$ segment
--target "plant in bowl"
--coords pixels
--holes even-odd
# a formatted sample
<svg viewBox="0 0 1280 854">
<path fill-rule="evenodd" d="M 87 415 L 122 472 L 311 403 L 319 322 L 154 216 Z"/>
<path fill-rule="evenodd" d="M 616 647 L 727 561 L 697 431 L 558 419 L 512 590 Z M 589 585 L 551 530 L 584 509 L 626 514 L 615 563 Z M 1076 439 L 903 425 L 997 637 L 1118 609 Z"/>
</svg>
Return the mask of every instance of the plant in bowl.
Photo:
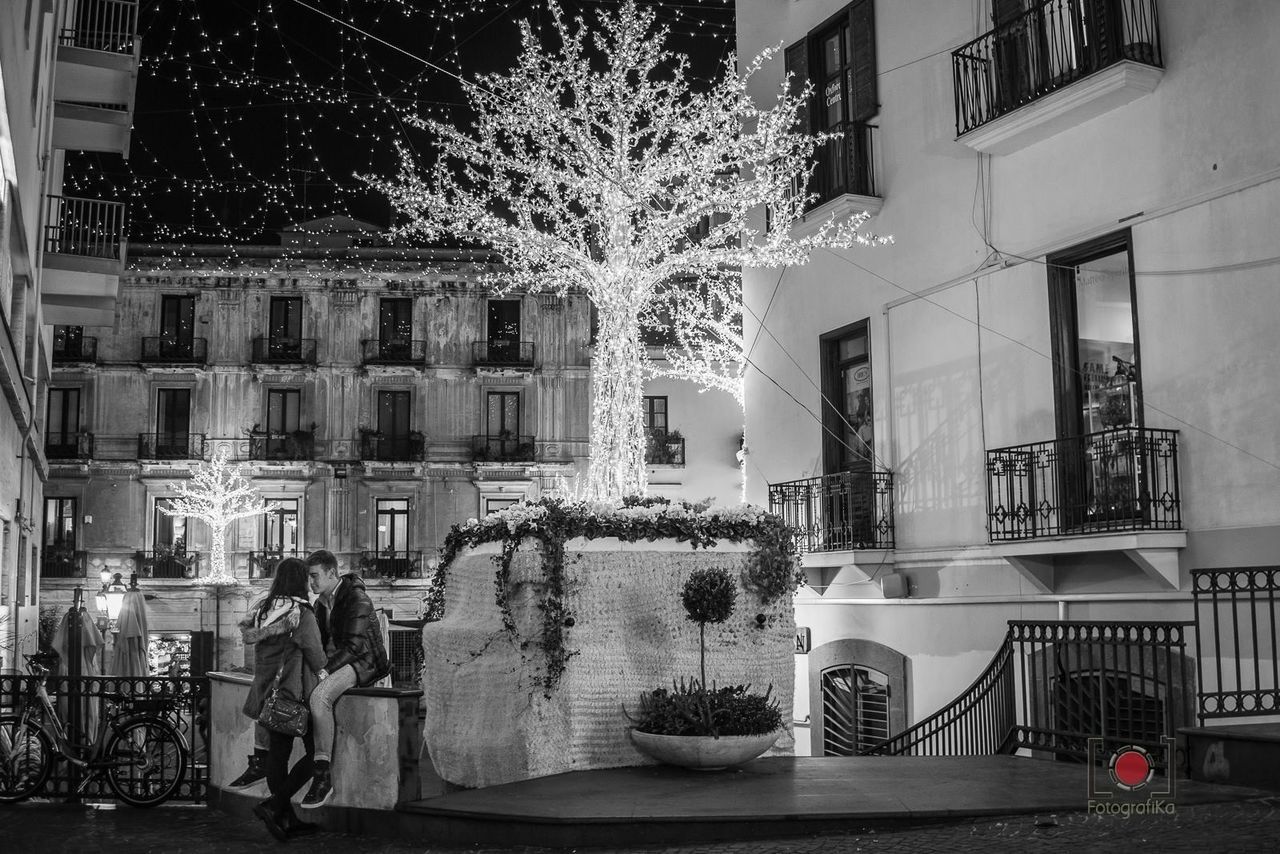
<svg viewBox="0 0 1280 854">
<path fill-rule="evenodd" d="M 663 762 L 704 770 L 714 770 L 743 763 L 763 753 L 776 741 L 782 724 L 781 711 L 770 687 L 764 694 L 750 692 L 750 685 L 718 686 L 706 680 L 706 625 L 722 623 L 732 615 L 735 605 L 735 586 L 729 574 L 721 568 L 695 570 L 683 586 L 682 599 L 687 618 L 699 624 L 700 679 L 674 681 L 671 689 L 659 688 L 641 695 L 637 715 L 632 718 L 631 740 L 641 752 Z"/>
</svg>

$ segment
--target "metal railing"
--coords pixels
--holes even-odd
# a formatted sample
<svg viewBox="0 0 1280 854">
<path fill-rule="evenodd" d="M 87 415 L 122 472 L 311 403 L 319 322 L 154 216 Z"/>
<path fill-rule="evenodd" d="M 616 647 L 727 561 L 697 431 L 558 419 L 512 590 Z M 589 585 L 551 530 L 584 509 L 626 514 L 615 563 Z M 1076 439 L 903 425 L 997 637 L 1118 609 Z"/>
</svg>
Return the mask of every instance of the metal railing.
<svg viewBox="0 0 1280 854">
<path fill-rule="evenodd" d="M 305 554 L 296 550 L 286 551 L 275 549 L 268 549 L 259 551 L 249 551 L 248 559 L 250 578 L 263 579 L 272 579 L 277 565 L 286 558 L 305 558 Z"/>
<path fill-rule="evenodd" d="M 422 550 L 402 550 L 384 549 L 379 551 L 375 550 L 361 551 L 359 559 L 359 569 L 363 577 L 376 576 L 387 579 L 397 579 L 418 578 L 422 577 Z"/>
<path fill-rule="evenodd" d="M 207 341 L 203 338 L 180 338 L 164 335 L 156 337 L 142 337 L 141 361 L 146 363 L 169 364 L 194 364 L 205 365 L 207 357 Z"/>
<path fill-rule="evenodd" d="M 87 553 L 82 550 L 78 550 L 57 546 L 46 546 L 42 549 L 40 572 L 42 578 L 81 578 L 86 577 L 87 567 Z"/>
<path fill-rule="evenodd" d="M 284 460 L 289 461 L 310 460 L 315 458 L 315 444 L 314 431 L 298 430 L 286 433 L 277 433 L 251 434 L 249 438 L 248 460 Z"/>
<path fill-rule="evenodd" d="M 874 165 L 874 139 L 877 127 L 860 122 L 845 122 L 828 130 L 832 137 L 817 147 L 814 154 L 816 163 L 807 191 L 817 196 L 811 204 L 815 207 L 845 194 L 868 196 L 876 196 Z"/>
<path fill-rule="evenodd" d="M 678 433 L 674 435 L 658 430 L 647 431 L 646 439 L 645 462 L 649 465 L 685 465 L 685 439 Z"/>
<path fill-rule="evenodd" d="M 145 433 L 137 435 L 137 460 L 201 460 L 205 458 L 205 434 L 167 433 Z"/>
<path fill-rule="evenodd" d="M 508 367 L 532 367 L 535 361 L 536 351 L 534 342 L 494 339 L 486 341 L 474 341 L 472 347 L 474 365 L 479 366 Z"/>
<path fill-rule="evenodd" d="M 421 340 L 392 339 L 388 340 L 374 339 L 366 339 L 361 342 L 362 363 L 367 365 L 371 364 L 392 365 L 411 365 L 420 366 L 425 364 L 426 342 Z"/>
<path fill-rule="evenodd" d="M 1197 715 L 1202 726 L 1207 719 L 1280 714 L 1280 607 L 1280 568 L 1193 569 L 1192 577 L 1199 684 Z"/>
<path fill-rule="evenodd" d="M 864 549 L 893 549 L 895 540 L 893 509 L 893 476 L 891 472 L 870 471 L 866 472 L 845 472 L 769 485 L 769 508 L 795 530 L 797 546 L 801 552 L 821 552 Z"/>
<path fill-rule="evenodd" d="M 535 436 L 526 435 L 477 435 L 472 437 L 472 459 L 477 462 L 531 462 L 535 460 L 536 454 Z"/>
<path fill-rule="evenodd" d="M 1082 78 L 1126 59 L 1163 68 L 1156 0 L 1117 0 L 1105 3 L 1081 3 L 1076 0 L 1047 0 L 952 52 L 957 137 Z"/>
<path fill-rule="evenodd" d="M 140 550 L 135 553 L 135 559 L 140 578 L 173 579 L 192 579 L 200 576 L 201 553 L 178 548 L 158 547 L 150 550 Z"/>
<path fill-rule="evenodd" d="M 48 460 L 88 460 L 94 458 L 94 435 L 87 433 L 64 433 L 52 432 L 45 435 L 45 455 Z"/>
<path fill-rule="evenodd" d="M 209 679 L 202 677 L 113 677 L 56 675 L 47 677 L 46 687 L 68 729 L 69 741 L 79 744 L 91 743 L 90 725 L 102 711 L 105 699 L 123 694 L 125 707 L 140 713 L 156 714 L 169 722 L 178 730 L 187 752 L 186 772 L 171 800 L 200 803 L 205 800 L 208 780 L 209 746 Z M 59 798 L 113 799 L 114 795 L 105 778 L 100 776 L 84 781 L 82 771 L 60 754 L 55 754 L 52 773 L 42 790 L 43 796 Z M 0 707 L 7 711 L 16 709 L 21 697 L 30 695 L 28 688 L 32 675 L 0 674 Z"/>
<path fill-rule="evenodd" d="M 58 254 L 123 261 L 125 218 L 125 207 L 122 203 L 48 194 L 46 198 L 46 213 L 44 231 L 44 253 Z"/>
<path fill-rule="evenodd" d="M 1178 431 L 1133 427 L 1123 427 L 1076 437 L 990 450 L 986 456 L 988 523 L 991 542 L 1110 531 L 1177 530 L 1181 528 L 1177 446 Z"/>
<path fill-rule="evenodd" d="M 251 361 L 256 364 L 300 364 L 315 365 L 317 360 L 317 339 L 310 339 L 257 337 L 252 342 Z"/>
<path fill-rule="evenodd" d="M 373 434 L 360 437 L 360 459 L 368 461 L 421 461 L 425 459 L 425 437 L 419 434 L 406 436 L 396 435 L 388 436 Z"/>
<path fill-rule="evenodd" d="M 79 0 L 74 4 L 68 4 L 59 34 L 59 43 L 69 46 L 116 53 L 132 53 L 137 33 L 138 9 L 138 0 Z"/>
<path fill-rule="evenodd" d="M 1010 621 L 1006 637 L 987 668 L 964 693 L 944 708 L 901 733 L 862 752 L 866 755 L 981 755 L 1029 749 L 1080 762 L 1100 755 L 1089 750 L 1090 740 L 1099 740 L 1102 757 L 1127 744 L 1146 747 L 1159 768 L 1164 766 L 1165 738 L 1173 738 L 1179 728 L 1190 724 L 1194 693 L 1185 641 L 1186 622 L 1052 622 Z"/>
<path fill-rule="evenodd" d="M 81 337 L 74 339 L 65 339 L 59 343 L 56 337 L 51 356 L 53 364 L 95 363 L 97 359 L 97 337 Z"/>
</svg>

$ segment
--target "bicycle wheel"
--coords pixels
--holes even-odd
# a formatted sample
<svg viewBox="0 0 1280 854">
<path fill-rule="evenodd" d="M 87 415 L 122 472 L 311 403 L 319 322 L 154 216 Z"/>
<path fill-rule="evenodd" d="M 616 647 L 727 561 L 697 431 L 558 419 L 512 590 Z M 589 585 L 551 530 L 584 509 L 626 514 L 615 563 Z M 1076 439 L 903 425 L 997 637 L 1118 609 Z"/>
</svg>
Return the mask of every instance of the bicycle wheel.
<svg viewBox="0 0 1280 854">
<path fill-rule="evenodd" d="M 158 718 L 146 717 L 132 719 L 115 728 L 105 747 L 103 758 L 108 783 L 122 801 L 136 807 L 151 807 L 163 803 L 173 795 L 182 781 L 186 767 L 186 754 L 180 734 L 168 723 Z"/>
<path fill-rule="evenodd" d="M 2 715 L 0 719 L 0 803 L 11 803 L 23 800 L 37 794 L 43 787 L 51 772 L 54 759 L 54 748 L 49 736 L 41 727 L 16 715 Z"/>
</svg>

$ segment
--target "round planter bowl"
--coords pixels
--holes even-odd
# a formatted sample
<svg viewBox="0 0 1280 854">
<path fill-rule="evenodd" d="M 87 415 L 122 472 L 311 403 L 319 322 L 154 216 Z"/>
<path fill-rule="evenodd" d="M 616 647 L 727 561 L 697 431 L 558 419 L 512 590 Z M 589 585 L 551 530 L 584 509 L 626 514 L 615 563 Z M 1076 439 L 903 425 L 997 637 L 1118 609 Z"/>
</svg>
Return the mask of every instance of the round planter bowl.
<svg viewBox="0 0 1280 854">
<path fill-rule="evenodd" d="M 769 749 L 780 736 L 780 731 L 759 735 L 733 736 L 676 736 L 652 734 L 630 729 L 631 741 L 640 752 L 660 762 L 693 770 L 719 770 L 741 764 L 757 757 Z"/>
</svg>

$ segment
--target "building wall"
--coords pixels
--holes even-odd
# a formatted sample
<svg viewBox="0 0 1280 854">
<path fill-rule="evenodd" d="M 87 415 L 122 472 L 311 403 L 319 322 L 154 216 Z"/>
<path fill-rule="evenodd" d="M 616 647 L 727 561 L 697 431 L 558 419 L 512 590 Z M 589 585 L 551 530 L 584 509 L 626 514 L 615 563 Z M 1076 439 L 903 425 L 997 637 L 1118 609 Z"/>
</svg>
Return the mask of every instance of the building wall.
<svg viewBox="0 0 1280 854">
<path fill-rule="evenodd" d="M 1273 140 L 1280 123 L 1280 105 L 1273 92 L 1280 41 L 1280 6 L 1258 2 L 1216 4 L 1163 0 L 1158 5 L 1165 72 L 1154 91 L 1010 154 L 983 155 L 956 139 L 951 51 L 991 28 L 990 9 L 939 1 L 875 4 L 879 102 L 875 180 L 884 206 L 865 228 L 895 237 L 891 247 L 816 252 L 808 266 L 779 271 L 747 271 L 748 341 L 758 334 L 752 319 L 771 304 L 760 343 L 747 376 L 747 500 L 764 502 L 769 484 L 822 475 L 821 426 L 774 385 L 774 380 L 818 413 L 819 335 L 865 318 L 870 322 L 877 455 L 895 478 L 896 549 L 884 557 L 854 553 L 805 557 L 809 566 L 831 565 L 822 583 L 798 600 L 798 624 L 812 626 L 815 638 L 866 637 L 909 654 L 910 721 L 921 720 L 961 692 L 991 658 L 1009 618 L 1054 619 L 1058 598 L 1069 602 L 1072 619 L 1188 619 L 1191 569 L 1215 566 L 1275 566 L 1280 540 L 1280 450 L 1272 402 L 1278 357 L 1269 329 L 1280 308 L 1275 279 L 1274 222 L 1280 211 L 1280 163 Z M 1114 549 L 1059 553 L 1054 592 L 1041 593 L 988 543 L 985 451 L 1056 436 L 1048 255 L 1127 228 L 1132 240 L 1145 427 L 1178 429 L 1183 528 L 1188 532 L 1175 589 L 1162 585 Z M 738 0 L 738 55 L 798 39 L 846 5 L 839 0 L 785 3 Z M 751 86 L 756 97 L 771 97 L 784 75 L 780 51 Z M 904 576 L 910 599 L 884 601 L 878 583 L 885 574 Z"/>
</svg>

